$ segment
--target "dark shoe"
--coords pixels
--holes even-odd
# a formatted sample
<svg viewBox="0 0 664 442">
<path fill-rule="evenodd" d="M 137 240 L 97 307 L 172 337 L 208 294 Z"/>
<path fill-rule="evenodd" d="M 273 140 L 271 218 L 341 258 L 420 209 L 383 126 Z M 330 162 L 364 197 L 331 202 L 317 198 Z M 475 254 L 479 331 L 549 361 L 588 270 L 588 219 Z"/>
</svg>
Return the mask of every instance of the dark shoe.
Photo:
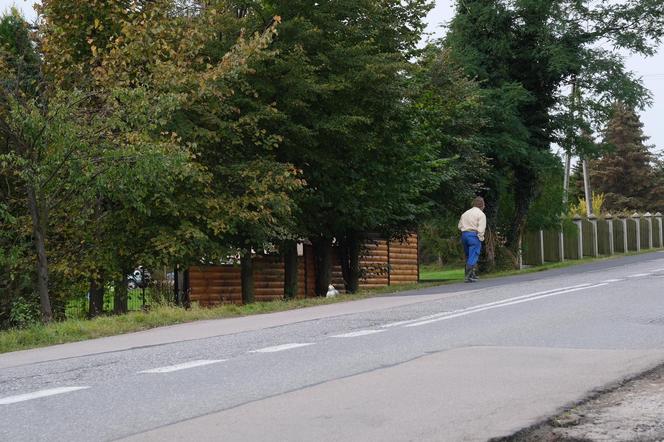
<svg viewBox="0 0 664 442">
<path fill-rule="evenodd" d="M 466 264 L 465 270 L 464 281 L 467 283 L 473 282 L 470 277 L 472 271 L 472 267 L 467 265 Z"/>
<path fill-rule="evenodd" d="M 470 281 L 471 282 L 476 282 L 480 281 L 480 279 L 477 274 L 477 266 L 473 266 L 475 267 L 472 267 L 469 273 L 468 278 Z"/>
</svg>

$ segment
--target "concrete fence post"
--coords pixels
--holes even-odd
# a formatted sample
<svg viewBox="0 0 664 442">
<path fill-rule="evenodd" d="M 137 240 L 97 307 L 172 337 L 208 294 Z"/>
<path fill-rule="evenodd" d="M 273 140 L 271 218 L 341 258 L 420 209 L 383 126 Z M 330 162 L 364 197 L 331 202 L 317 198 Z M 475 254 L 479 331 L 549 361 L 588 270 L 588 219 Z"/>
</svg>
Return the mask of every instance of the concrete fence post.
<svg viewBox="0 0 664 442">
<path fill-rule="evenodd" d="M 564 236 L 563 229 L 561 225 L 561 230 L 558 235 L 558 242 L 560 257 L 560 262 L 565 262 L 565 253 Z"/>
<path fill-rule="evenodd" d="M 573 222 L 577 227 L 578 232 L 577 241 L 578 259 L 583 259 L 583 219 L 578 215 L 574 215 Z"/>
<path fill-rule="evenodd" d="M 607 222 L 608 234 L 609 255 L 614 255 L 615 253 L 614 235 L 613 222 L 613 218 L 611 214 L 607 213 L 605 216 L 605 221 Z"/>
<path fill-rule="evenodd" d="M 640 252 L 641 250 L 641 228 L 640 221 L 641 215 L 637 212 L 635 212 L 631 217 L 635 224 L 636 232 L 636 247 L 635 245 L 636 252 Z"/>
<path fill-rule="evenodd" d="M 648 244 L 647 242 L 648 249 L 652 249 L 653 247 L 653 225 L 652 214 L 648 212 L 647 211 L 644 215 L 645 220 L 646 220 L 648 232 Z"/>
<path fill-rule="evenodd" d="M 544 245 L 545 247 L 544 240 L 544 231 L 540 229 L 539 234 L 540 254 L 540 262 L 542 266 L 545 262 L 545 256 Z"/>
<path fill-rule="evenodd" d="M 662 214 L 658 211 L 654 216 L 657 223 L 655 228 L 658 230 L 659 234 L 659 242 L 658 247 L 663 249 L 664 245 L 664 234 L 662 222 Z"/>
<path fill-rule="evenodd" d="M 621 222 L 622 226 L 623 236 L 622 234 L 623 244 L 623 253 L 628 253 L 628 231 L 627 218 L 624 214 L 620 214 L 619 217 L 619 221 Z"/>
<path fill-rule="evenodd" d="M 597 257 L 599 255 L 598 250 L 598 233 L 597 218 L 594 214 L 590 214 L 588 220 L 591 225 L 592 239 L 591 237 L 592 245 L 591 252 L 593 257 Z"/>
</svg>

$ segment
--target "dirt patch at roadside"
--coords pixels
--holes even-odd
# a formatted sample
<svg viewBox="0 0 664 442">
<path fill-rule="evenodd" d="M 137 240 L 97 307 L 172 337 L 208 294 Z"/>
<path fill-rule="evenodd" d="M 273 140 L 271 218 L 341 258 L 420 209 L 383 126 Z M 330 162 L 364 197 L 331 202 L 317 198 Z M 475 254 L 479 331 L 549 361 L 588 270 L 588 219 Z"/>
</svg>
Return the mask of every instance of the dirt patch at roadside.
<svg viewBox="0 0 664 442">
<path fill-rule="evenodd" d="M 598 395 L 550 419 L 544 423 L 506 438 L 494 439 L 494 442 L 574 442 L 597 441 L 664 441 L 664 365 L 655 369 L 612 390 Z"/>
</svg>

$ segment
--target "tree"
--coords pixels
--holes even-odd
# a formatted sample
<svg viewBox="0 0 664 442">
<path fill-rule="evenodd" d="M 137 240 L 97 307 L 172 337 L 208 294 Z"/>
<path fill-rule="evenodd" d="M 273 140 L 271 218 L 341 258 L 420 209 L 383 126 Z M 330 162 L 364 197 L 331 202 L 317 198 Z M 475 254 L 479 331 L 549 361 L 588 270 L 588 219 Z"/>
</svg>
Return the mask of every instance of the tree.
<svg viewBox="0 0 664 442">
<path fill-rule="evenodd" d="M 592 161 L 590 174 L 593 187 L 597 192 L 605 194 L 605 208 L 610 211 L 641 211 L 649 209 L 656 187 L 653 167 L 654 157 L 646 144 L 647 138 L 643 133 L 643 126 L 637 114 L 623 103 L 617 103 L 614 107 L 614 113 L 605 131 L 604 142 L 611 150 L 599 159 Z"/>
<path fill-rule="evenodd" d="M 79 86 L 115 92 L 115 97 L 127 111 L 122 119 L 131 130 L 142 124 L 147 140 L 169 140 L 180 145 L 185 158 L 180 169 L 160 170 L 150 160 L 126 175 L 135 181 L 135 185 L 100 189 L 98 199 L 103 223 L 95 223 L 96 230 L 105 234 L 92 250 L 89 261 L 106 269 L 100 273 L 116 278 L 116 311 L 126 310 L 125 275 L 137 263 L 158 265 L 206 260 L 212 262 L 234 252 L 234 247 L 240 243 L 243 250 L 262 243 L 277 230 L 285 228 L 282 221 L 290 215 L 289 192 L 300 184 L 297 174 L 289 165 L 270 161 L 269 153 L 278 139 L 256 128 L 262 113 L 270 112 L 268 108 L 252 109 L 253 93 L 244 79 L 250 72 L 246 62 L 253 57 L 259 58 L 274 32 L 271 25 L 254 36 L 245 39 L 238 26 L 238 17 L 228 2 L 182 4 L 168 0 L 139 3 L 114 2 L 107 8 L 77 9 L 77 1 L 51 0 L 43 4 L 47 56 L 69 59 L 75 71 L 91 73 L 91 80 Z M 53 78 L 68 79 L 71 73 L 54 62 Z M 78 21 L 75 25 L 67 21 L 72 9 Z M 89 47 L 80 47 L 83 33 Z M 96 41 L 97 31 L 105 36 Z"/>
<path fill-rule="evenodd" d="M 619 99 L 631 106 L 639 107 L 648 104 L 649 95 L 639 80 L 625 69 L 620 50 L 650 55 L 663 37 L 664 6 L 659 2 L 649 0 L 619 3 L 561 0 L 520 0 L 515 2 L 476 0 L 464 0 L 457 3 L 457 12 L 444 43 L 455 61 L 470 77 L 478 79 L 484 88 L 511 104 L 497 121 L 500 130 L 490 135 L 492 147 L 489 153 L 494 170 L 486 186 L 493 190 L 487 199 L 490 224 L 495 229 L 501 217 L 510 220 L 504 228 L 507 246 L 513 250 L 517 248 L 530 206 L 540 192 L 541 171 L 551 158 L 550 145 L 555 142 L 583 156 L 594 145 L 586 140 L 609 113 L 611 104 Z M 511 134 L 512 142 L 504 144 L 498 142 L 496 134 Z M 507 190 L 508 195 L 494 194 L 499 189 Z M 566 92 L 571 85 L 576 85 L 571 96 Z M 509 208 L 509 212 L 501 216 L 502 208 Z M 508 177 L 509 183 L 499 183 Z"/>
<path fill-rule="evenodd" d="M 276 14 L 283 19 L 272 47 L 279 57 L 257 65 L 252 84 L 260 96 L 269 103 L 275 103 L 275 118 L 266 122 L 268 131 L 282 137 L 276 158 L 301 170 L 308 188 L 297 197 L 300 216 L 294 230 L 293 238 L 310 238 L 314 246 L 317 278 L 316 293 L 322 296 L 328 291 L 334 238 L 340 248 L 347 290 L 356 291 L 359 280 L 359 245 L 367 232 L 380 232 L 389 236 L 400 234 L 412 227 L 422 204 L 421 192 L 428 182 L 431 157 L 419 146 L 408 142 L 411 120 L 407 108 L 407 74 L 412 67 L 409 62 L 423 29 L 422 20 L 429 8 L 428 2 L 421 0 L 379 2 L 372 0 L 313 3 L 301 1 L 268 0 L 253 3 L 253 18 L 263 27 Z M 292 257 L 293 244 L 288 245 Z"/>
<path fill-rule="evenodd" d="M 15 323 L 12 313 L 13 306 L 18 302 L 22 303 L 32 298 L 32 287 L 36 282 L 33 278 L 33 255 L 30 251 L 32 247 L 26 226 L 30 226 L 29 215 L 26 207 L 23 203 L 24 192 L 19 179 L 11 170 L 10 161 L 13 157 L 13 148 L 8 139 L 0 135 L 0 205 L 0 273 L 5 275 L 0 283 L 0 326 Z M 33 94 L 39 75 L 39 63 L 37 54 L 34 50 L 28 26 L 17 10 L 13 9 L 0 18 L 0 71 L 4 74 L 0 80 L 0 89 L 12 91 L 16 95 Z M 6 111 L 6 105 L 0 107 Z"/>
<path fill-rule="evenodd" d="M 457 232 L 456 226 L 459 214 L 466 210 L 470 201 L 481 191 L 486 178 L 489 164 L 485 155 L 486 147 L 482 132 L 489 122 L 484 92 L 478 83 L 468 77 L 451 61 L 449 52 L 441 48 L 439 43 L 427 45 L 419 60 L 417 68 L 410 82 L 411 88 L 412 111 L 414 120 L 413 143 L 429 146 L 435 160 L 436 176 L 436 185 L 429 195 L 433 204 L 430 216 L 424 219 L 419 230 L 421 249 L 435 256 L 441 263 L 452 255 L 454 260 L 459 256 Z"/>
</svg>

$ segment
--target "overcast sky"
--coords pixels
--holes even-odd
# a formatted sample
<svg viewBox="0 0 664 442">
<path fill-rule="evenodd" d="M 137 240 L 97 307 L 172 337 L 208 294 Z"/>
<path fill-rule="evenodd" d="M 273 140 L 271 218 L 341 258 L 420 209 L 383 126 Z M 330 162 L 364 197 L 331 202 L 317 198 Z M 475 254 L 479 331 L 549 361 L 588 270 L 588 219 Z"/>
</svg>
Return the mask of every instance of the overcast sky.
<svg viewBox="0 0 664 442">
<path fill-rule="evenodd" d="M 632 57 L 628 59 L 627 67 L 642 77 L 645 84 L 653 93 L 654 105 L 642 113 L 642 119 L 645 125 L 645 134 L 651 137 L 650 143 L 656 146 L 658 150 L 664 150 L 664 48 L 655 57 L 644 59 L 640 57 Z M 428 32 L 434 36 L 441 37 L 445 31 L 440 26 L 453 17 L 453 0 L 438 0 L 435 7 L 428 16 Z M 0 11 L 4 11 L 11 6 L 15 5 L 22 10 L 28 19 L 33 19 L 35 15 L 31 5 L 37 0 L 0 0 Z"/>
</svg>

